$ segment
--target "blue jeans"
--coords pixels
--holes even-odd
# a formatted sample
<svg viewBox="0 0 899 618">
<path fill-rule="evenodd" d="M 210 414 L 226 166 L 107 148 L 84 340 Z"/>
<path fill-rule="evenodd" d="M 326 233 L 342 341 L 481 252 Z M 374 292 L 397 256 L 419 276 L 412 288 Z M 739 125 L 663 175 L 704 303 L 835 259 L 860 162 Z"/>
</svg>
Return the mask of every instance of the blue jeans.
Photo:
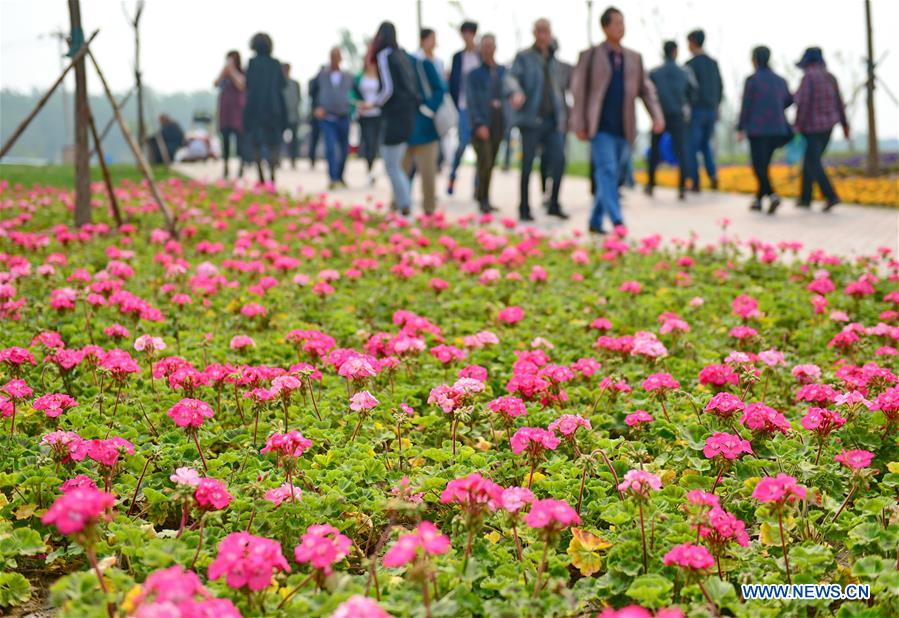
<svg viewBox="0 0 899 618">
<path fill-rule="evenodd" d="M 470 120 L 466 109 L 460 109 L 458 119 L 458 145 L 452 160 L 449 178 L 453 182 L 456 177 L 458 168 L 461 163 L 466 148 L 469 144 L 471 139 L 471 131 Z"/>
<path fill-rule="evenodd" d="M 395 209 L 400 210 L 411 208 L 411 185 L 409 177 L 403 168 L 403 162 L 408 145 L 406 142 L 392 145 L 382 144 L 380 150 L 383 163 L 393 189 Z"/>
<path fill-rule="evenodd" d="M 620 207 L 618 191 L 618 186 L 622 168 L 622 162 L 626 161 L 631 147 L 625 138 L 600 131 L 591 139 L 591 154 L 594 165 L 594 179 L 596 190 L 593 209 L 590 218 L 589 224 L 591 228 L 602 229 L 604 216 L 607 214 L 613 225 L 619 225 L 623 223 Z"/>
<path fill-rule="evenodd" d="M 534 160 L 539 149 L 541 160 L 541 165 L 546 164 L 547 177 L 552 180 L 552 187 L 549 205 L 550 212 L 558 211 L 560 207 L 558 201 L 560 186 L 564 165 L 564 146 L 565 134 L 559 131 L 554 116 L 538 118 L 538 125 L 534 127 L 518 127 L 521 136 L 522 152 L 520 182 L 520 197 L 519 212 L 520 216 L 530 215 L 529 196 L 529 180 Z"/>
<path fill-rule="evenodd" d="M 702 154 L 706 171 L 710 179 L 716 179 L 717 175 L 714 155 L 711 144 L 717 119 L 717 111 L 713 109 L 699 109 L 693 108 L 691 117 L 689 133 L 689 140 L 690 148 L 688 160 L 690 164 L 690 175 L 694 188 L 699 187 L 699 165 L 698 154 Z"/>
<path fill-rule="evenodd" d="M 349 129 L 349 117 L 326 117 L 320 121 L 320 129 L 324 138 L 329 177 L 332 182 L 342 181 L 346 161 L 349 147 L 348 139 Z"/>
</svg>

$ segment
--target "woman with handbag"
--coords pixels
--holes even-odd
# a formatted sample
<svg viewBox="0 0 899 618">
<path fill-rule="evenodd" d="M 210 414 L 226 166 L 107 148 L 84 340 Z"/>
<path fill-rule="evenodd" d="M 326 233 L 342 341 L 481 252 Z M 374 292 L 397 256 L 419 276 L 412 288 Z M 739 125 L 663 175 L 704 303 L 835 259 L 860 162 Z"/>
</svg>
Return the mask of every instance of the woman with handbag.
<svg viewBox="0 0 899 618">
<path fill-rule="evenodd" d="M 758 182 L 758 188 L 755 199 L 749 207 L 754 211 L 762 211 L 762 200 L 767 197 L 769 201 L 767 214 L 774 214 L 782 201 L 771 185 L 769 174 L 769 167 L 775 151 L 790 142 L 793 135 L 792 130 L 785 116 L 785 109 L 794 103 L 785 80 L 773 72 L 769 67 L 770 51 L 767 47 L 759 46 L 752 51 L 752 61 L 756 71 L 745 81 L 737 136 L 738 142 L 748 136 L 753 169 Z"/>
</svg>

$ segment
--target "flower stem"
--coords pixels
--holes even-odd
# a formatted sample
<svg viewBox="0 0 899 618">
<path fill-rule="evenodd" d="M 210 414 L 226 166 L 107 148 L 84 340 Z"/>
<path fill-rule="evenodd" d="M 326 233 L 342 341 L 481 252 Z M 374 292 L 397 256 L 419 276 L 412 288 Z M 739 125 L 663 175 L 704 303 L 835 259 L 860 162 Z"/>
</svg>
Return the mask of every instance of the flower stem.
<svg viewBox="0 0 899 618">
<path fill-rule="evenodd" d="M 90 563 L 97 575 L 101 589 L 105 596 L 109 596 L 109 590 L 104 578 L 92 546 L 86 545 L 84 549 Z M 107 601 L 107 612 L 110 618 L 113 618 L 115 614 L 114 605 L 113 603 Z"/>
<path fill-rule="evenodd" d="M 197 560 L 203 544 L 203 538 L 205 522 L 205 519 L 201 513 L 199 525 L 199 536 L 198 545 L 195 553 L 193 559 L 189 568 L 192 570 Z"/>
<path fill-rule="evenodd" d="M 208 473 L 208 469 L 205 458 L 204 456 L 198 440 L 198 432 L 194 431 L 193 434 L 193 439 L 197 448 L 199 454 L 204 468 L 204 472 Z"/>
<path fill-rule="evenodd" d="M 836 513 L 834 515 L 831 522 L 835 522 L 836 520 L 848 504 L 849 500 L 851 499 L 854 494 L 856 490 L 856 486 L 853 486 L 848 493 L 846 497 Z"/>
<path fill-rule="evenodd" d="M 151 455 L 146 461 L 141 474 L 136 485 L 132 498 L 131 503 L 127 512 L 128 517 L 132 514 L 136 501 L 137 496 L 149 465 L 155 456 Z"/>
<path fill-rule="evenodd" d="M 725 470 L 725 466 L 722 464 L 720 468 L 719 472 L 713 485 L 712 492 L 710 493 L 714 494 L 720 482 Z"/>
<path fill-rule="evenodd" d="M 664 399 L 660 399 L 660 402 L 663 413 L 665 417 L 666 421 L 670 422 L 670 418 L 667 409 Z"/>
<path fill-rule="evenodd" d="M 647 575 L 648 569 L 648 557 L 647 553 L 645 529 L 643 506 L 642 501 L 638 503 L 640 522 L 642 546 L 643 573 Z"/>
<path fill-rule="evenodd" d="M 790 567 L 788 557 L 788 552 L 782 522 L 782 513 L 778 510 L 778 522 L 781 540 L 786 573 L 787 583 L 792 585 Z"/>
<path fill-rule="evenodd" d="M 532 482 L 536 466 L 536 459 L 532 460 L 531 465 L 528 483 L 527 488 L 530 489 L 532 485 Z"/>
<path fill-rule="evenodd" d="M 283 607 L 289 599 L 312 579 L 315 574 L 315 571 L 313 571 L 288 593 L 277 607 L 278 610 L 282 609 Z"/>
<path fill-rule="evenodd" d="M 359 419 L 355 427 L 351 437 L 351 442 L 354 442 L 358 433 L 358 432 L 361 427 L 364 420 L 364 416 L 360 411 L 359 415 Z"/>
<path fill-rule="evenodd" d="M 824 441 L 822 437 L 820 440 L 819 438 L 819 445 L 814 463 L 815 466 L 817 466 L 821 455 L 824 443 Z"/>
<path fill-rule="evenodd" d="M 582 475 L 581 483 L 580 484 L 578 501 L 576 510 L 579 516 L 581 511 L 581 510 L 586 478 L 589 466 L 585 466 Z"/>
<path fill-rule="evenodd" d="M 549 538 L 545 538 L 544 549 L 539 567 L 536 576 L 533 597 L 537 597 L 542 586 L 541 581 L 546 565 L 549 547 Z"/>
<path fill-rule="evenodd" d="M 517 557 L 519 562 L 522 567 L 522 572 L 524 579 L 525 585 L 527 585 L 527 577 L 523 567 L 523 555 L 521 542 L 517 532 L 517 527 L 513 521 L 512 526 L 513 537 L 515 542 L 516 548 Z"/>
<path fill-rule="evenodd" d="M 704 596 L 706 600 L 713 608 L 713 615 L 718 616 L 717 606 L 706 589 L 702 581 L 698 581 L 698 585 Z"/>
<path fill-rule="evenodd" d="M 317 418 L 321 423 L 322 419 L 316 401 L 314 391 L 314 387 L 312 383 L 311 377 L 307 377 L 308 387 L 312 404 Z"/>
</svg>

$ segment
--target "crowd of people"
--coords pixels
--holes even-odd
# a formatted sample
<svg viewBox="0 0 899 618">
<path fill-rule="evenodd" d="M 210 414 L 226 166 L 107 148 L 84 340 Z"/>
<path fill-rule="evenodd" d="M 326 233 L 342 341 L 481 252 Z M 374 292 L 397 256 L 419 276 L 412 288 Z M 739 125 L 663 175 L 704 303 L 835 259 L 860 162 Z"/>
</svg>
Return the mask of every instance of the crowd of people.
<svg viewBox="0 0 899 618">
<path fill-rule="evenodd" d="M 646 192 L 652 196 L 658 164 L 665 157 L 679 168 L 678 197 L 700 190 L 700 157 L 713 190 L 719 183 L 712 143 L 724 94 L 719 64 L 704 51 L 705 33 L 697 29 L 686 36 L 691 59 L 679 65 L 677 42 L 664 41 L 661 66 L 648 71 L 640 54 L 622 45 L 626 25 L 622 11 L 610 6 L 599 18 L 605 41 L 581 52 L 574 66 L 559 60 L 550 22 L 541 18 L 533 24 L 533 44 L 518 52 L 509 66 L 496 61 L 496 36 L 478 33 L 478 24 L 467 20 L 459 27 L 464 47 L 453 55 L 448 71 L 435 53 L 436 35 L 432 29 L 421 29 L 419 49 L 412 54 L 399 46 L 395 25 L 383 21 L 369 44 L 361 71 L 356 76 L 343 68 L 340 48 L 331 49 L 329 61 L 308 83 L 309 110 L 306 150 L 314 168 L 319 141 L 323 140 L 330 190 L 345 188 L 344 171 L 350 148 L 351 123 L 359 122 L 358 155 L 367 163 L 370 183 L 374 183 L 374 161 L 380 156 L 393 191 L 392 207 L 404 216 L 412 212 L 412 181 L 420 178 L 423 212 L 432 214 L 437 206 L 437 177 L 441 163 L 449 167 L 447 194 L 457 191 L 457 171 L 470 144 L 478 159 L 473 194 L 481 212 L 491 212 L 490 184 L 497 157 L 505 141 L 508 167 L 511 128 L 517 128 L 520 138 L 519 219 L 532 222 L 530 174 L 538 156 L 547 216 L 568 219 L 558 199 L 566 162 L 566 138 L 569 132 L 589 144 L 593 207 L 587 229 L 597 235 L 623 223 L 619 188 L 628 176 L 637 130 L 636 101 L 639 97 L 653 121 Z M 819 184 L 828 211 L 839 201 L 821 161 L 833 128 L 839 123 L 848 138 L 849 128 L 837 81 L 827 70 L 820 48 L 808 48 L 798 64 L 805 74 L 795 93 L 769 66 L 771 51 L 762 45 L 751 52 L 754 71 L 745 81 L 736 139 L 747 139 L 759 188 L 750 209 L 773 214 L 782 202 L 771 186 L 768 171 L 775 152 L 801 134 L 806 144 L 799 207 L 810 207 L 813 183 Z M 290 65 L 274 59 L 271 37 L 259 32 L 249 43 L 254 55 L 244 70 L 237 51 L 230 52 L 215 84 L 219 89 L 219 125 L 223 142 L 224 174 L 228 178 L 231 144 L 234 140 L 241 174 L 245 163 L 255 166 L 260 183 L 274 180 L 283 150 L 296 166 L 301 122 L 299 83 L 290 77 Z M 447 134 L 454 130 L 458 138 L 455 150 L 444 153 Z M 795 122 L 788 122 L 785 111 L 795 105 Z"/>
</svg>

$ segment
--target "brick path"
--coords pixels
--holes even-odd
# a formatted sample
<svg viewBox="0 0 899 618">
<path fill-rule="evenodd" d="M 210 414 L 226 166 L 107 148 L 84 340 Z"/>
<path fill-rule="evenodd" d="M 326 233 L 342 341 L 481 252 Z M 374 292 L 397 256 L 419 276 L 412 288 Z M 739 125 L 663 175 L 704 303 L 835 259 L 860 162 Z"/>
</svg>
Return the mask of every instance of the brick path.
<svg viewBox="0 0 899 618">
<path fill-rule="evenodd" d="M 715 242 L 723 233 L 718 222 L 725 217 L 731 221 L 727 234 L 743 240 L 757 239 L 773 243 L 781 241 L 800 241 L 807 250 L 819 248 L 831 253 L 847 256 L 873 253 L 879 247 L 888 247 L 899 254 L 899 209 L 841 205 L 828 214 L 822 214 L 817 203 L 812 211 L 794 208 L 792 200 L 785 200 L 775 217 L 748 211 L 750 195 L 713 193 L 689 194 L 686 202 L 678 202 L 672 189 L 657 189 L 654 198 L 647 197 L 638 189 L 624 189 L 623 210 L 626 224 L 635 237 L 658 233 L 667 240 L 695 235 L 700 242 Z M 561 188 L 561 203 L 572 218 L 563 222 L 545 215 L 539 205 L 538 173 L 533 173 L 531 201 L 538 228 L 554 235 L 567 235 L 576 230 L 584 231 L 592 203 L 587 179 L 566 176 Z M 350 160 L 346 171 L 347 189 L 333 192 L 332 198 L 346 204 L 388 201 L 391 195 L 389 182 L 378 162 L 376 169 L 379 175 L 374 187 L 368 187 L 364 166 L 360 161 Z M 313 171 L 305 159 L 294 170 L 282 169 L 278 178 L 278 189 L 298 194 L 316 194 L 327 190 L 325 161 L 320 161 Z M 476 212 L 476 205 L 471 196 L 473 166 L 462 166 L 456 185 L 456 195 L 447 197 L 445 175 L 438 178 L 438 206 L 454 218 Z M 500 208 L 499 216 L 517 217 L 518 189 L 518 172 L 496 170 L 491 191 L 494 205 Z M 221 165 L 217 163 L 178 164 L 175 169 L 191 178 L 211 182 L 220 179 Z M 418 201 L 419 187 L 416 181 L 413 195 Z M 255 174 L 245 174 L 245 183 L 251 182 Z"/>
</svg>

